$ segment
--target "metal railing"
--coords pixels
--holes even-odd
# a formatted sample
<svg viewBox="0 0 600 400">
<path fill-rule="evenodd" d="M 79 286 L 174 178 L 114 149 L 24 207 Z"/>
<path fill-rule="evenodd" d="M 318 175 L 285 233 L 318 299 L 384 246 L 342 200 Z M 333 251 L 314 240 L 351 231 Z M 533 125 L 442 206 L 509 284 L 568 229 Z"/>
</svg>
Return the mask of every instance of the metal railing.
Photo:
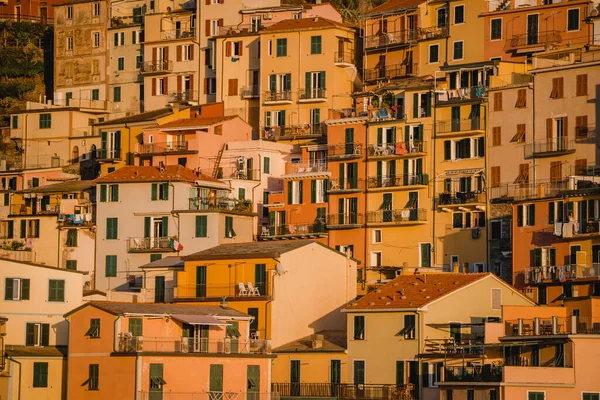
<svg viewBox="0 0 600 400">
<path fill-rule="evenodd" d="M 188 140 L 183 142 L 160 142 L 144 144 L 137 144 L 136 149 L 137 153 L 142 154 L 168 153 L 173 153 L 189 151 L 189 144 Z"/>
<path fill-rule="evenodd" d="M 210 299 L 226 297 L 231 298 L 242 298 L 250 300 L 272 295 L 271 286 L 266 282 L 254 282 L 251 291 L 247 282 L 240 282 L 236 284 L 227 284 L 219 285 L 210 283 L 206 284 L 178 285 L 177 290 L 177 298 L 191 298 Z"/>
<path fill-rule="evenodd" d="M 479 117 L 475 118 L 456 119 L 439 121 L 437 123 L 437 133 L 440 134 L 455 132 L 459 132 L 477 130 L 483 130 L 485 126 L 483 118 Z"/>
<path fill-rule="evenodd" d="M 180 102 L 193 101 L 198 99 L 198 91 L 194 90 L 186 90 L 182 92 L 170 92 L 168 95 L 168 101 L 171 102 Z"/>
<path fill-rule="evenodd" d="M 543 266 L 526 268 L 520 273 L 522 276 L 525 284 L 537 284 L 568 281 L 581 279 L 600 278 L 600 264 L 594 263 L 591 265 L 573 265 L 551 266 Z"/>
<path fill-rule="evenodd" d="M 467 101 L 478 100 L 482 99 L 487 96 L 487 88 L 483 86 L 476 86 L 470 87 L 442 90 L 436 90 L 436 103 L 442 104 L 447 103 L 459 103 L 463 101 Z"/>
<path fill-rule="evenodd" d="M 243 213 L 253 213 L 253 206 L 251 200 L 243 200 L 232 198 L 217 198 L 199 197 L 189 198 L 189 210 L 212 210 L 233 211 Z"/>
<path fill-rule="evenodd" d="M 427 221 L 427 213 L 425 209 L 421 208 L 406 208 L 404 209 L 382 210 L 372 211 L 367 213 L 367 223 L 386 223 L 395 224 L 400 223 L 423 222 Z"/>
<path fill-rule="evenodd" d="M 312 162 L 296 163 L 286 162 L 286 174 L 292 174 L 315 173 L 324 173 L 328 172 L 328 165 L 326 161 L 320 161 L 316 162 Z"/>
<path fill-rule="evenodd" d="M 232 169 L 225 170 L 219 169 L 217 173 L 217 179 L 228 179 L 249 180 L 251 181 L 256 180 L 260 180 L 261 175 L 259 169 L 242 169 L 230 168 Z"/>
<path fill-rule="evenodd" d="M 163 237 L 132 237 L 128 238 L 128 251 L 131 252 L 160 251 L 174 251 L 173 236 L 165 236 Z"/>
<path fill-rule="evenodd" d="M 171 71 L 173 68 L 173 62 L 168 60 L 159 60 L 157 61 L 147 61 L 143 62 L 140 66 L 140 73 L 158 73 Z"/>
<path fill-rule="evenodd" d="M 359 225 L 363 225 L 365 220 L 364 214 L 356 213 L 348 212 L 350 213 L 344 213 L 328 214 L 326 222 L 327 226 L 336 226 Z"/>
<path fill-rule="evenodd" d="M 494 366 L 490 364 L 486 364 L 482 366 L 468 366 L 444 367 L 444 382 L 501 382 L 503 377 L 502 370 L 502 366 Z"/>
<path fill-rule="evenodd" d="M 337 64 L 354 64 L 355 62 L 354 53 L 352 52 L 335 52 L 334 55 L 334 63 Z"/>
<path fill-rule="evenodd" d="M 275 141 L 280 140 L 291 140 L 305 136 L 321 136 L 325 134 L 326 130 L 325 124 L 304 124 L 302 125 L 274 126 L 268 127 L 263 127 L 263 139 Z"/>
<path fill-rule="evenodd" d="M 36 262 L 36 252 L 31 250 L 9 250 L 0 248 L 0 258 L 8 259 L 17 261 L 30 262 Z"/>
<path fill-rule="evenodd" d="M 435 39 L 444 37 L 448 36 L 449 28 L 448 25 L 436 26 L 425 28 L 419 28 L 419 40 Z"/>
<path fill-rule="evenodd" d="M 259 85 L 253 85 L 251 86 L 243 87 L 241 91 L 241 96 L 243 99 L 247 99 L 260 97 L 260 89 Z"/>
<path fill-rule="evenodd" d="M 367 69 L 364 70 L 364 81 L 370 81 L 380 79 L 390 79 L 394 78 L 407 76 L 414 75 L 418 74 L 418 64 L 414 63 L 409 63 L 407 64 L 400 64 L 388 65 Z"/>
<path fill-rule="evenodd" d="M 374 109 L 366 113 L 370 121 L 379 121 L 402 120 L 406 120 L 406 116 L 405 111 L 402 107 L 397 107 L 396 110 L 389 108 L 380 108 Z"/>
<path fill-rule="evenodd" d="M 358 158 L 362 157 L 363 153 L 363 143 L 341 143 L 343 144 L 328 145 L 328 159 L 339 158 Z"/>
<path fill-rule="evenodd" d="M 541 318 L 517 319 L 504 321 L 505 327 L 505 336 L 535 336 L 572 334 L 577 333 L 577 317 L 575 316 L 564 317 L 552 316 L 553 317 Z"/>
<path fill-rule="evenodd" d="M 39 16 L 20 14 L 14 14 L 0 13 L 0 21 L 4 21 L 9 20 L 17 22 L 30 22 L 46 24 L 53 24 L 54 20 L 53 19 L 45 16 Z"/>
<path fill-rule="evenodd" d="M 466 204 L 471 203 L 485 203 L 485 194 L 472 191 L 468 192 L 441 193 L 439 196 L 438 205 Z"/>
<path fill-rule="evenodd" d="M 391 385 L 357 384 L 324 383 L 272 383 L 272 392 L 277 393 L 281 396 L 288 397 L 319 398 L 326 398 L 331 397 L 339 399 L 374 399 L 381 400 L 385 399 L 392 400 L 405 400 L 414 399 L 414 387 L 412 384 L 404 385 Z"/>
<path fill-rule="evenodd" d="M 398 174 L 400 175 L 388 176 L 372 176 L 367 178 L 367 189 L 382 188 L 389 188 L 406 186 L 421 185 L 427 185 L 429 181 L 427 174 Z"/>
<path fill-rule="evenodd" d="M 409 155 L 412 153 L 426 153 L 426 146 L 427 142 L 423 141 L 410 141 L 408 142 L 400 142 L 384 144 L 374 144 L 368 145 L 368 156 L 373 158 L 377 157 L 398 156 Z"/>
<path fill-rule="evenodd" d="M 575 140 L 571 139 L 568 137 L 559 138 L 550 140 L 537 140 L 530 144 L 524 147 L 524 157 L 529 158 L 537 156 L 547 155 L 551 155 L 554 153 L 566 153 L 575 151 Z"/>
<path fill-rule="evenodd" d="M 60 213 L 60 202 L 56 201 L 51 201 L 48 203 L 39 203 L 39 205 L 35 199 L 33 204 L 12 204 L 10 207 L 10 215 L 17 216 L 51 215 L 58 214 Z"/>
<path fill-rule="evenodd" d="M 121 157 L 121 150 L 119 149 L 97 149 L 95 155 L 97 159 L 120 159 Z"/>
<path fill-rule="evenodd" d="M 389 32 L 384 32 L 374 35 L 368 36 L 364 38 L 364 45 L 365 49 L 368 49 L 382 47 L 396 45 L 407 44 L 411 42 L 416 42 L 419 38 L 419 31 L 416 29 L 410 29 L 406 30 L 397 31 Z"/>
<path fill-rule="evenodd" d="M 65 165 L 65 160 L 58 157 L 47 155 L 38 155 L 34 156 L 30 156 L 25 159 L 25 164 L 24 169 L 31 169 L 52 168 L 61 167 Z"/>
<path fill-rule="evenodd" d="M 240 25 L 221 26 L 218 30 L 218 36 L 243 35 L 251 33 L 257 33 L 265 28 L 265 26 L 258 24 L 238 24 Z"/>
<path fill-rule="evenodd" d="M 291 236 L 298 235 L 298 236 L 322 233 L 326 233 L 325 221 L 317 221 L 309 223 L 292 223 L 284 225 L 271 225 L 264 227 L 261 232 L 261 238 L 284 236 Z"/>
<path fill-rule="evenodd" d="M 331 192 L 336 191 L 347 191 L 362 190 L 364 185 L 363 184 L 363 180 L 359 180 L 358 178 L 354 179 L 346 179 L 331 179 L 328 181 L 329 183 L 327 190 Z"/>
<path fill-rule="evenodd" d="M 232 399 L 243 400 L 280 400 L 279 394 L 275 393 L 243 392 L 176 392 L 159 390 L 157 391 L 138 391 L 137 394 L 136 400 L 220 400 L 227 400 Z"/>
<path fill-rule="evenodd" d="M 542 45 L 552 43 L 561 42 L 561 35 L 560 31 L 552 30 L 546 31 L 540 31 L 535 34 L 526 33 L 513 35 L 509 38 L 507 38 L 505 43 L 504 50 L 514 50 L 525 47 L 538 45 Z"/>
<path fill-rule="evenodd" d="M 131 16 L 126 16 L 112 17 L 110 23 L 110 28 L 117 28 L 124 27 L 130 25 L 138 25 L 142 24 L 143 20 L 143 15 L 129 15 Z"/>
<path fill-rule="evenodd" d="M 203 338 L 187 337 L 175 337 L 121 336 L 119 339 L 118 352 L 154 352 L 177 353 L 231 354 L 271 354 L 271 345 L 270 340 L 225 338 L 226 339 L 218 340 Z"/>
<path fill-rule="evenodd" d="M 285 91 L 267 91 L 263 92 L 263 101 L 266 102 L 280 102 L 285 101 L 285 102 L 293 100 L 292 99 L 292 92 L 289 90 Z"/>
<path fill-rule="evenodd" d="M 324 88 L 312 88 L 308 89 L 300 89 L 299 92 L 299 100 L 317 100 L 326 99 L 326 89 Z"/>
<path fill-rule="evenodd" d="M 539 180 L 535 182 L 519 184 L 504 184 L 494 187 L 489 187 L 488 192 L 491 200 L 506 198 L 513 198 L 516 200 L 523 200 L 548 197 L 556 196 L 562 191 L 568 189 L 568 180 L 561 181 Z"/>
<path fill-rule="evenodd" d="M 176 29 L 166 30 L 162 31 L 162 40 L 186 39 L 195 38 L 195 28 L 187 28 L 185 29 Z"/>
</svg>

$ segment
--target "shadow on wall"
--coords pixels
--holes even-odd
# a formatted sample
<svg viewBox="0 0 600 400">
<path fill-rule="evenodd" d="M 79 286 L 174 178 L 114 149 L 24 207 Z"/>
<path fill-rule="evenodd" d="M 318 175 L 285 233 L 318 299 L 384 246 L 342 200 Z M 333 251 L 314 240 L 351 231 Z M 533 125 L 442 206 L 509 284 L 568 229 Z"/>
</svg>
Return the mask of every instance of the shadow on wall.
<svg viewBox="0 0 600 400">
<path fill-rule="evenodd" d="M 334 310 L 330 312 L 309 324 L 309 328 L 313 329 L 315 333 L 319 332 L 323 330 L 346 330 L 347 323 L 347 319 L 346 314 L 341 312 L 341 309 L 347 304 L 343 304 Z"/>
</svg>

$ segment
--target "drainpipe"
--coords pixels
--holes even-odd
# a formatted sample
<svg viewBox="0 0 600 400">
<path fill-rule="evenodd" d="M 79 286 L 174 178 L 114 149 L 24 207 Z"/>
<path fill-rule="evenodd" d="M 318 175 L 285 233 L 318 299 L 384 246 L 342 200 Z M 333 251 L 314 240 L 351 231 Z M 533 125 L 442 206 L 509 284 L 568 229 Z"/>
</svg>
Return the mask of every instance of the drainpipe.
<svg viewBox="0 0 600 400">
<path fill-rule="evenodd" d="M 424 347 L 424 343 L 422 343 L 422 322 L 423 320 L 422 315 L 423 311 L 418 309 L 415 313 L 418 320 L 416 324 L 417 329 L 416 334 L 416 338 L 418 347 L 418 351 Z M 423 399 L 423 389 L 422 378 L 418 381 L 417 390 L 418 388 L 419 399 Z M 419 370 L 417 376 L 421 377 L 422 367 L 421 359 L 419 359 L 418 366 Z"/>
<path fill-rule="evenodd" d="M 22 372 L 22 365 L 20 362 L 9 356 L 9 357 L 6 358 L 15 363 L 19 365 L 19 370 L 18 387 L 18 391 L 17 400 L 21 400 L 21 392 Z"/>
<path fill-rule="evenodd" d="M 141 381 L 142 365 L 141 360 L 137 352 L 136 351 L 135 366 L 135 377 L 134 390 L 134 394 L 133 398 L 138 398 L 137 394 L 141 389 Z"/>
<path fill-rule="evenodd" d="M 177 217 L 177 235 L 178 241 L 179 243 L 181 238 L 180 235 L 180 227 L 179 214 L 175 212 L 174 213 L 175 205 L 175 188 L 174 184 L 170 181 L 168 181 L 168 185 L 173 188 L 172 205 L 171 209 L 171 213 L 176 219 Z M 178 250 L 178 254 L 179 256 L 179 252 Z"/>
<path fill-rule="evenodd" d="M 433 174 L 434 178 L 432 182 L 432 226 L 432 245 L 433 257 L 434 257 L 432 265 L 436 267 L 437 259 L 436 227 L 436 216 L 437 214 L 435 204 L 437 176 L 436 167 L 436 158 L 437 154 L 436 150 L 437 130 L 437 101 L 435 93 L 437 86 L 437 71 L 434 75 L 434 89 L 432 98 L 433 110 L 433 128 L 431 141 L 433 150 Z"/>
<path fill-rule="evenodd" d="M 66 321 L 68 325 L 67 334 L 67 343 L 69 342 L 70 334 L 70 321 L 67 316 L 66 318 L 65 316 L 65 321 Z M 67 356 L 67 359 L 65 369 L 65 374 L 68 378 L 69 365 L 69 361 Z M 65 391 L 66 393 L 66 398 L 68 399 L 69 397 L 68 392 L 69 394 L 69 389 L 68 380 L 67 378 L 67 383 Z"/>
<path fill-rule="evenodd" d="M 533 110 L 532 127 L 533 135 L 532 142 L 532 146 L 534 146 L 536 138 L 536 111 L 535 106 L 536 108 L 535 99 L 535 74 L 536 73 L 532 74 L 532 102 Z M 536 180 L 536 159 L 535 155 L 532 150 L 533 159 L 533 163 L 532 167 L 533 171 L 533 181 L 535 184 Z"/>
<path fill-rule="evenodd" d="M 259 181 L 256 185 L 252 187 L 251 191 L 252 199 L 252 205 L 256 204 L 255 199 L 255 189 L 261 185 L 262 183 L 262 158 L 260 154 L 258 154 L 258 167 L 259 175 L 258 179 Z M 256 228 L 257 229 L 255 237 L 256 236 L 258 236 L 258 223 L 262 217 L 257 215 L 257 223 L 254 225 L 253 230 Z M 258 206 L 257 209 L 256 207 L 258 215 Z"/>
<path fill-rule="evenodd" d="M 114 328 L 113 351 L 116 352 L 117 352 L 118 348 L 117 347 L 118 340 L 117 331 L 117 325 L 120 318 L 120 314 L 119 316 L 118 314 L 114 322 Z"/>
</svg>

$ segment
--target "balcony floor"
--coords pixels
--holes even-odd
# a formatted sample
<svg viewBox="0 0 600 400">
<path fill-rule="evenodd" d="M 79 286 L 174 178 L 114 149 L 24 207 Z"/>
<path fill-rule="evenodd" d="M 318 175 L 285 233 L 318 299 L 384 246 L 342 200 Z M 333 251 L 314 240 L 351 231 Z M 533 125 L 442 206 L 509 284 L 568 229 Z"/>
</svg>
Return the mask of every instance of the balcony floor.
<svg viewBox="0 0 600 400">
<path fill-rule="evenodd" d="M 179 297 L 173 298 L 173 303 L 194 303 L 196 302 L 207 303 L 211 302 L 220 303 L 224 300 L 227 302 L 246 301 L 269 301 L 272 299 L 270 295 L 262 296 L 225 296 L 203 297 Z"/>
<path fill-rule="evenodd" d="M 575 153 L 577 151 L 574 149 L 571 149 L 567 150 L 541 152 L 537 152 L 527 155 L 524 156 L 525 159 L 540 158 L 544 158 L 557 157 L 561 156 Z"/>
</svg>

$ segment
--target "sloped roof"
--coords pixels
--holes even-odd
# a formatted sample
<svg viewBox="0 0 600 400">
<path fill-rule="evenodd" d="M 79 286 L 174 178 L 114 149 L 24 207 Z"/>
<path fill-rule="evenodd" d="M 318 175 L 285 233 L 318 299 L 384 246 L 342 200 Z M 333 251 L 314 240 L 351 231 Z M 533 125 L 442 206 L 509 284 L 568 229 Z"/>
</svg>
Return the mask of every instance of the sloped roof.
<svg viewBox="0 0 600 400">
<path fill-rule="evenodd" d="M 139 268 L 172 268 L 179 267 L 184 268 L 184 263 L 181 257 L 175 256 L 168 256 L 152 262 L 139 266 Z"/>
<path fill-rule="evenodd" d="M 315 240 L 291 240 L 289 241 L 268 241 L 240 243 L 222 244 L 218 246 L 192 254 L 182 257 L 184 261 L 216 260 L 221 259 L 242 259 L 265 258 L 274 258 L 278 257 L 282 254 L 305 246 L 317 243 L 323 245 Z"/>
<path fill-rule="evenodd" d="M 95 187 L 96 183 L 94 180 L 73 180 L 62 182 L 18 191 L 18 193 L 57 193 L 80 192 L 86 190 L 90 188 Z"/>
<path fill-rule="evenodd" d="M 128 123 L 147 122 L 154 122 L 158 118 L 170 115 L 174 112 L 171 108 L 164 108 L 130 116 L 118 118 L 101 122 L 94 124 L 94 126 L 104 126 L 120 124 Z"/>
<path fill-rule="evenodd" d="M 179 165 L 168 165 L 161 171 L 159 167 L 153 166 L 129 166 L 123 167 L 103 177 L 96 179 L 96 183 L 134 182 L 162 182 L 166 181 L 183 182 L 194 182 L 199 180 L 203 181 L 223 183 L 221 181 L 202 174 L 198 174 L 192 170 Z"/>
<path fill-rule="evenodd" d="M 68 351 L 67 346 L 45 346 L 41 347 L 33 346 L 5 345 L 5 351 L 10 357 L 21 358 L 26 358 L 30 357 L 34 358 L 41 357 L 47 357 L 62 358 L 67 357 Z"/>
<path fill-rule="evenodd" d="M 155 128 L 160 130 L 166 128 L 199 128 L 214 125 L 218 123 L 238 118 L 238 116 L 221 116 L 217 117 L 202 117 L 181 119 L 168 122 L 164 124 L 156 126 Z"/>
<path fill-rule="evenodd" d="M 219 306 L 197 305 L 164 304 L 146 303 L 131 303 L 103 301 L 91 301 L 65 314 L 65 317 L 73 314 L 86 307 L 91 306 L 115 315 L 134 314 L 159 315 L 194 315 L 224 317 L 251 318 L 246 314 L 228 307 Z"/>
<path fill-rule="evenodd" d="M 344 309 L 347 311 L 357 310 L 400 309 L 418 309 L 442 297 L 470 284 L 493 275 L 490 273 L 476 273 L 468 274 L 446 273 L 436 273 L 434 274 L 424 274 L 402 275 L 397 277 L 385 285 L 355 301 L 349 303 Z"/>
<path fill-rule="evenodd" d="M 319 335 L 323 335 L 323 339 L 322 346 L 318 348 L 312 348 L 312 334 L 285 344 L 273 349 L 273 353 L 283 353 L 292 352 L 296 353 L 303 352 L 344 352 L 347 348 L 347 331 L 341 331 L 326 330 L 316 333 Z"/>
<path fill-rule="evenodd" d="M 350 29 L 350 27 L 341 23 L 321 17 L 313 17 L 311 18 L 289 19 L 280 21 L 261 31 L 261 34 L 265 32 L 270 33 L 280 31 L 292 31 L 308 29 L 338 28 Z"/>
<path fill-rule="evenodd" d="M 425 2 L 424 0 L 390 0 L 378 6 L 373 8 L 362 16 L 370 16 L 376 14 L 387 13 L 408 8 L 414 8 L 421 4 Z"/>
</svg>

